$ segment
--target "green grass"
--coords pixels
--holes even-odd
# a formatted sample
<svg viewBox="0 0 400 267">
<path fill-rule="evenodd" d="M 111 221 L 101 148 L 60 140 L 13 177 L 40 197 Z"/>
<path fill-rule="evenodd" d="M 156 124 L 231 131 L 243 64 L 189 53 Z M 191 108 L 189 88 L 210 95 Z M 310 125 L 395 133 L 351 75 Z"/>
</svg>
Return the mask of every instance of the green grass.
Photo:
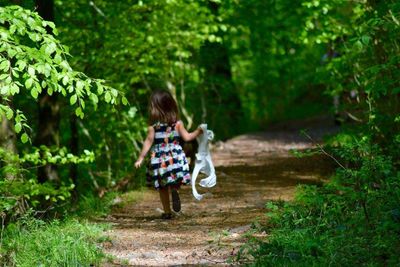
<svg viewBox="0 0 400 267">
<path fill-rule="evenodd" d="M 4 231 L 0 246 L 0 265 L 5 266 L 90 266 L 98 266 L 106 256 L 101 250 L 99 243 L 104 240 L 103 233 L 106 226 L 85 221 L 79 221 L 75 219 L 71 219 L 61 222 L 57 220 L 47 223 L 37 219 L 28 218 L 8 225 Z"/>
<path fill-rule="evenodd" d="M 119 197 L 121 202 L 118 205 L 122 207 L 136 203 L 144 198 L 145 194 L 149 191 L 148 190 L 147 188 L 139 188 L 141 189 L 129 191 L 120 195 Z"/>
<path fill-rule="evenodd" d="M 97 196 L 89 194 L 87 195 L 81 196 L 80 200 L 75 211 L 71 212 L 71 214 L 80 218 L 93 218 L 103 216 L 107 214 L 111 211 L 114 199 L 118 197 L 118 193 L 114 192 L 110 192 L 105 194 L 101 199 Z"/>
</svg>

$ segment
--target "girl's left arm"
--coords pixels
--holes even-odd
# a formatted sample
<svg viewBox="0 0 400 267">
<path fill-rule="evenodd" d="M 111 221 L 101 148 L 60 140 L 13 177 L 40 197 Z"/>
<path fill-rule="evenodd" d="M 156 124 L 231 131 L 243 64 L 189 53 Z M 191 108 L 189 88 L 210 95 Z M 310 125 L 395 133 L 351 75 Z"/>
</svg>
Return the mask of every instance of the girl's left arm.
<svg viewBox="0 0 400 267">
<path fill-rule="evenodd" d="M 182 122 L 183 121 L 178 121 L 177 125 L 176 126 L 177 130 L 179 134 L 185 142 L 191 141 L 195 139 L 198 135 L 202 134 L 203 132 L 201 128 L 198 128 L 192 132 L 188 132 L 185 128 Z"/>
<path fill-rule="evenodd" d="M 140 167 L 144 158 L 150 149 L 153 143 L 155 134 L 154 128 L 151 126 L 149 126 L 148 129 L 148 133 L 146 138 L 143 144 L 143 147 L 137 160 L 135 163 L 135 167 L 138 168 Z"/>
</svg>

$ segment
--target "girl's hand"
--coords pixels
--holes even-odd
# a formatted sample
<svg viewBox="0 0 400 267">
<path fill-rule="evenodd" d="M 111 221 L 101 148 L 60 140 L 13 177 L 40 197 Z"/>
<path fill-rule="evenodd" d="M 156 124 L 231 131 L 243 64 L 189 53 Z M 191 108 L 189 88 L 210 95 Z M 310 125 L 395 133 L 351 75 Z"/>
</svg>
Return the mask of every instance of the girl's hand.
<svg viewBox="0 0 400 267">
<path fill-rule="evenodd" d="M 138 169 L 141 165 L 144 158 L 151 147 L 153 143 L 155 134 L 155 131 L 153 127 L 151 126 L 149 126 L 147 136 L 143 144 L 143 146 L 142 150 L 139 155 L 139 157 L 135 163 L 134 166 Z"/>
<path fill-rule="evenodd" d="M 135 163 L 136 164 L 134 164 L 136 168 L 139 168 L 141 165 L 143 161 L 143 158 L 139 158 Z"/>
<path fill-rule="evenodd" d="M 204 124 L 200 124 L 202 125 L 199 125 L 197 129 L 198 129 L 199 133 L 199 135 L 204 133 L 202 126 Z"/>
</svg>

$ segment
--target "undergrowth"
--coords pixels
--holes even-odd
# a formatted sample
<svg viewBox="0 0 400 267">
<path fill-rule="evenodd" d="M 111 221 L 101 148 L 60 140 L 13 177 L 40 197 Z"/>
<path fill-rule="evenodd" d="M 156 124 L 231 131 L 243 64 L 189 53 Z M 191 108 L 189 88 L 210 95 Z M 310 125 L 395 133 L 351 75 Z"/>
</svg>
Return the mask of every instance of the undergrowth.
<svg viewBox="0 0 400 267">
<path fill-rule="evenodd" d="M 57 220 L 54 220 L 48 223 L 42 220 L 36 219 L 28 215 L 14 223 L 9 224 L 2 233 L 0 247 L 0 265 L 5 266 L 98 266 L 105 257 L 99 245 L 104 239 L 102 234 L 106 226 L 85 221 L 79 221 L 75 219 L 68 219 L 62 222 Z"/>
<path fill-rule="evenodd" d="M 358 139 L 353 137 L 340 145 L 335 154 L 343 164 L 329 183 L 322 186 L 306 185 L 298 187 L 295 199 L 291 202 L 271 202 L 267 203 L 269 223 L 261 230 L 267 232 L 267 238 L 260 239 L 254 238 L 241 250 L 248 252 L 239 254 L 237 260 L 250 262 L 255 266 L 400 266 L 400 173 L 390 151 L 384 151 L 369 138 L 363 137 Z"/>
</svg>

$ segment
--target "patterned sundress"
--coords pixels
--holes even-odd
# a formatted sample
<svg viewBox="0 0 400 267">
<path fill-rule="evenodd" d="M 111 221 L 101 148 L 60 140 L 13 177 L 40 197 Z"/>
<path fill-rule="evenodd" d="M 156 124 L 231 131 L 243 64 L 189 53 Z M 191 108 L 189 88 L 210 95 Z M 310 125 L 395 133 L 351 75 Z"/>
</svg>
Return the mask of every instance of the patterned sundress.
<svg viewBox="0 0 400 267">
<path fill-rule="evenodd" d="M 191 179 L 190 175 L 188 162 L 184 152 L 180 144 L 181 140 L 179 134 L 175 129 L 176 123 L 169 125 L 165 123 L 157 123 L 153 125 L 155 132 L 154 141 L 150 151 L 151 158 L 147 170 L 147 179 L 148 185 L 154 186 L 157 189 L 167 186 L 173 186 L 178 187 L 183 184 L 189 184 Z"/>
</svg>

